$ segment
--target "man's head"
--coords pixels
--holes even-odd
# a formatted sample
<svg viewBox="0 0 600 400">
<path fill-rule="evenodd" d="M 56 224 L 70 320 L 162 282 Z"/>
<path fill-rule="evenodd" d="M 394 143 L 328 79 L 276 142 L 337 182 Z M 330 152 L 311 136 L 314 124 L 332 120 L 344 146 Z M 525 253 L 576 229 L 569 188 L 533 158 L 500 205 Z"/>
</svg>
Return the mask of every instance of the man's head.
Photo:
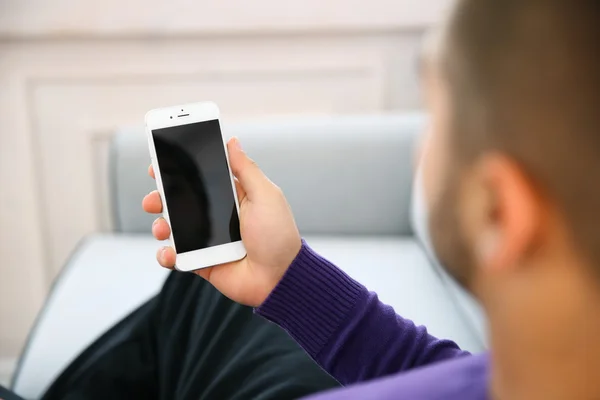
<svg viewBox="0 0 600 400">
<path fill-rule="evenodd" d="M 424 182 L 430 215 L 431 238 L 439 260 L 462 284 L 477 293 L 512 290 L 521 285 L 533 283 L 551 269 L 555 275 L 577 273 L 600 281 L 600 87 L 600 1 L 593 0 L 461 0 L 438 36 L 424 71 L 426 96 L 432 119 L 424 156 Z"/>
</svg>

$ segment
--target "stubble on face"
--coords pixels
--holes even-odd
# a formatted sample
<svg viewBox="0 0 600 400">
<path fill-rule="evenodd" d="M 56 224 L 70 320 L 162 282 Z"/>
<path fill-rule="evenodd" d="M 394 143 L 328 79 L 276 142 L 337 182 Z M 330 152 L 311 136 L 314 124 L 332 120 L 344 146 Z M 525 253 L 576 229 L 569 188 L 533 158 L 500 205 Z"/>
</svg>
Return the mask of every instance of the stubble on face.
<svg viewBox="0 0 600 400">
<path fill-rule="evenodd" d="M 453 142 L 453 136 L 460 133 L 452 131 L 452 121 L 451 117 L 452 107 L 448 94 L 446 84 L 435 68 L 431 67 L 425 73 L 424 82 L 428 106 L 431 120 L 423 158 L 424 167 L 425 191 L 429 213 L 429 228 L 432 245 L 437 257 L 441 264 L 457 282 L 468 290 L 472 290 L 475 265 L 472 249 L 462 227 L 463 223 L 464 198 L 462 188 L 462 174 L 463 168 Z"/>
</svg>

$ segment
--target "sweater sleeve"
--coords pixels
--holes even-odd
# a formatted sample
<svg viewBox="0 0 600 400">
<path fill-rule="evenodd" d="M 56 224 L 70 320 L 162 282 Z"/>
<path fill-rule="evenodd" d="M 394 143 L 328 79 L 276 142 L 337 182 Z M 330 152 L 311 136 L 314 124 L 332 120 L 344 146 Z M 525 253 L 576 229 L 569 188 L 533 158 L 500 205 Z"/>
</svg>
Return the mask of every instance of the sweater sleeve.
<svg viewBox="0 0 600 400">
<path fill-rule="evenodd" d="M 341 383 L 345 385 L 384 376 L 446 359 L 463 356 L 469 353 L 460 350 L 453 341 L 441 340 L 429 335 L 425 327 L 417 326 L 411 321 L 398 316 L 391 307 L 380 302 L 376 294 L 371 292 L 334 265 L 316 253 L 303 241 L 301 250 L 280 282 L 261 306 L 255 310 L 258 314 L 275 323 L 287 331 L 317 363 Z"/>
</svg>

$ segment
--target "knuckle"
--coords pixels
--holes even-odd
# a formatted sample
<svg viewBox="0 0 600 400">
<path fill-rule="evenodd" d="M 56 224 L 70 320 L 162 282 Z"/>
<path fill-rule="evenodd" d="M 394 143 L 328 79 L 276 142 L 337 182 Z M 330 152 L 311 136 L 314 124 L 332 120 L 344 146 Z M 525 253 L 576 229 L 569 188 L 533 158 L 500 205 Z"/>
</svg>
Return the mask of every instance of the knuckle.
<svg viewBox="0 0 600 400">
<path fill-rule="evenodd" d="M 250 164 L 253 168 L 260 169 L 260 168 L 256 161 L 252 159 L 249 159 Z"/>
<path fill-rule="evenodd" d="M 284 196 L 283 190 L 278 186 L 274 184 L 272 184 L 273 192 L 276 195 L 283 198 Z"/>
</svg>

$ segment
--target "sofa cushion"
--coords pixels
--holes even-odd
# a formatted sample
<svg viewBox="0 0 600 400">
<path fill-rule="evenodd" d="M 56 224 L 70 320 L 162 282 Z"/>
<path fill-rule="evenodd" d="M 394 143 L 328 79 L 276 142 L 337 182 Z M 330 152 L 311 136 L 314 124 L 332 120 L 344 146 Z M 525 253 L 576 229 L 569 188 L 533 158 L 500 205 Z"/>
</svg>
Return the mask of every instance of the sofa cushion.
<svg viewBox="0 0 600 400">
<path fill-rule="evenodd" d="M 168 271 L 159 267 L 154 258 L 159 243 L 147 235 L 98 235 L 85 240 L 74 253 L 54 285 L 31 333 L 15 375 L 13 389 L 26 398 L 38 398 L 49 384 L 71 360 L 105 330 L 159 291 Z M 428 327 L 432 334 L 454 340 L 465 349 L 476 351 L 482 350 L 481 340 L 465 324 L 436 274 L 431 268 L 425 255 L 418 244 L 411 239 L 399 237 L 370 237 L 366 238 L 324 237 L 307 237 L 310 245 L 379 295 L 383 301 L 395 307 L 398 313 Z"/>
<path fill-rule="evenodd" d="M 47 387 L 77 354 L 108 328 L 144 302 L 160 289 L 168 271 L 158 266 L 155 258 L 157 243 L 147 236 L 132 236 L 120 238 L 115 236 L 93 236 L 83 240 L 75 250 L 55 281 L 31 332 L 13 378 L 13 390 L 25 398 L 39 398 Z"/>
</svg>

